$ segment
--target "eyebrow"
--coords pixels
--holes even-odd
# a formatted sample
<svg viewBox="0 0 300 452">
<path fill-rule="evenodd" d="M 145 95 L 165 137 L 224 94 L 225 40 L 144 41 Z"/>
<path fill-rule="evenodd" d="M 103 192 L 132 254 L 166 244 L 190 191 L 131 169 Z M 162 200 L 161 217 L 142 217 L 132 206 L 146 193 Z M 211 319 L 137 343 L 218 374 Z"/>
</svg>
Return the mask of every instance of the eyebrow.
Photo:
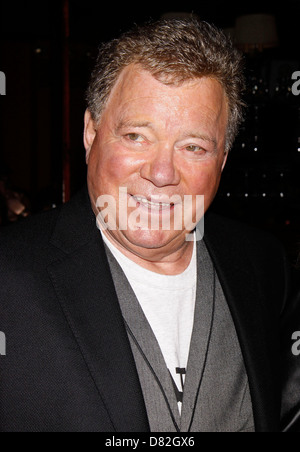
<svg viewBox="0 0 300 452">
<path fill-rule="evenodd" d="M 122 120 L 117 124 L 116 131 L 118 132 L 124 128 L 132 127 L 135 128 L 143 128 L 148 127 L 153 129 L 154 128 L 152 123 L 148 121 L 140 121 Z"/>
</svg>

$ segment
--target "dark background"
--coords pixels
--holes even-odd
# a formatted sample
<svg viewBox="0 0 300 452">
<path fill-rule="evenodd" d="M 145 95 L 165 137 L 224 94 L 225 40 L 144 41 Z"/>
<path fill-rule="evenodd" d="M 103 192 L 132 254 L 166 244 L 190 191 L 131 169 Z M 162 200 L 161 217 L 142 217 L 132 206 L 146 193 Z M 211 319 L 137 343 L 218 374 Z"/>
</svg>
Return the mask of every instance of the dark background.
<svg viewBox="0 0 300 452">
<path fill-rule="evenodd" d="M 292 262 L 296 263 L 300 247 L 300 184 L 299 180 L 300 158 L 300 96 L 291 95 L 292 73 L 300 68 L 300 0 L 288 0 L 284 2 L 252 1 L 235 2 L 206 0 L 194 2 L 185 1 L 182 7 L 176 8 L 174 3 L 165 2 L 161 7 L 151 3 L 85 1 L 69 0 L 69 36 L 67 40 L 63 11 L 63 1 L 30 1 L 1 2 L 0 55 L 0 71 L 6 72 L 7 92 L 0 99 L 0 176 L 12 193 L 20 193 L 28 211 L 32 213 L 49 208 L 62 202 L 64 169 L 69 157 L 71 195 L 84 184 L 86 175 L 85 156 L 82 140 L 83 116 L 85 108 L 85 91 L 99 44 L 114 37 L 134 24 L 158 18 L 164 13 L 177 10 L 196 13 L 200 18 L 223 28 L 234 27 L 237 16 L 244 14 L 266 13 L 275 15 L 280 44 L 275 48 L 245 56 L 248 84 L 246 99 L 248 107 L 246 120 L 233 149 L 213 208 L 221 213 L 267 230 L 278 236 L 286 247 Z M 65 128 L 66 102 L 70 108 L 70 132 Z M 66 60 L 64 51 L 69 55 L 69 84 L 65 83 Z"/>
</svg>

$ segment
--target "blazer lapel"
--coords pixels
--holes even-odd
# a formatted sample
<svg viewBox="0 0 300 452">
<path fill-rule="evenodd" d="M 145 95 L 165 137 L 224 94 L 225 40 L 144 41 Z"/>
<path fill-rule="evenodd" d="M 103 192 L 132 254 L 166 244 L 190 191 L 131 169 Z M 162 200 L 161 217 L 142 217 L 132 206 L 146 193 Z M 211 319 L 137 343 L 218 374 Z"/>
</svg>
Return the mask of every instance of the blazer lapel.
<svg viewBox="0 0 300 452">
<path fill-rule="evenodd" d="M 268 322 L 268 313 L 264 310 L 261 292 L 250 256 L 245 255 L 242 248 L 243 240 L 247 241 L 247 237 L 237 237 L 233 228 L 223 227 L 218 218 L 208 213 L 206 217 L 205 230 L 205 242 L 214 264 L 234 321 L 244 358 L 249 381 L 253 407 L 256 431 L 267 431 L 271 428 L 276 428 L 276 419 L 272 420 L 272 413 L 279 411 L 274 395 L 274 386 L 270 380 L 274 373 L 272 366 L 272 351 L 268 345 L 270 342 Z"/>
<path fill-rule="evenodd" d="M 89 204 L 86 192 L 63 209 L 52 238 L 52 243 L 66 252 L 65 258 L 50 266 L 48 270 L 61 305 L 70 327 L 78 343 L 80 350 L 106 408 L 114 430 L 120 432 L 149 431 L 147 415 L 135 365 L 109 268 L 100 234 L 96 227 L 96 221 Z"/>
<path fill-rule="evenodd" d="M 192 425 L 194 407 L 198 401 L 199 392 L 205 370 L 214 317 L 215 299 L 214 301 L 215 293 L 214 269 L 205 247 L 201 242 L 197 244 L 197 273 L 198 271 L 197 283 L 196 304 L 195 308 L 194 323 L 187 369 L 187 373 L 184 388 L 184 392 L 181 421 L 181 432 L 189 432 Z"/>
</svg>

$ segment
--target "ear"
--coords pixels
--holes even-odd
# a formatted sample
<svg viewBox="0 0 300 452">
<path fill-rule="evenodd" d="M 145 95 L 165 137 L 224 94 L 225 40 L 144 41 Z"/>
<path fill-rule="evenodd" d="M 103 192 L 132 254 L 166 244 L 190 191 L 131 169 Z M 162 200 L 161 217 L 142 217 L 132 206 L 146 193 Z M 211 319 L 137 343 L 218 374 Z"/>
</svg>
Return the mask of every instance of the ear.
<svg viewBox="0 0 300 452">
<path fill-rule="evenodd" d="M 229 151 L 225 151 L 224 154 L 222 168 L 222 173 L 224 169 L 228 158 Z"/>
<path fill-rule="evenodd" d="M 88 163 L 89 159 L 90 152 L 92 148 L 93 143 L 96 136 L 97 129 L 95 123 L 89 110 L 86 110 L 84 117 L 84 145 L 86 152 L 86 163 Z"/>
</svg>

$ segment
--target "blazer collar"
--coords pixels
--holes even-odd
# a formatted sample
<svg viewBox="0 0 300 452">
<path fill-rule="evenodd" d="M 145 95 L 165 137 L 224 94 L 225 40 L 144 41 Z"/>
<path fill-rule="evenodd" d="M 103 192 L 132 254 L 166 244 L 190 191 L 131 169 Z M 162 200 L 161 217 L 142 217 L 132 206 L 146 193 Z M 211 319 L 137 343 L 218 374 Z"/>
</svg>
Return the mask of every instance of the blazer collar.
<svg viewBox="0 0 300 452">
<path fill-rule="evenodd" d="M 114 430 L 120 432 L 149 431 L 149 426 L 145 406 L 133 357 L 127 335 L 101 237 L 96 225 L 96 220 L 91 208 L 89 198 L 86 189 L 62 208 L 50 243 L 66 253 L 63 258 L 49 267 L 48 271 L 65 315 L 102 400 L 106 408 Z"/>
</svg>

